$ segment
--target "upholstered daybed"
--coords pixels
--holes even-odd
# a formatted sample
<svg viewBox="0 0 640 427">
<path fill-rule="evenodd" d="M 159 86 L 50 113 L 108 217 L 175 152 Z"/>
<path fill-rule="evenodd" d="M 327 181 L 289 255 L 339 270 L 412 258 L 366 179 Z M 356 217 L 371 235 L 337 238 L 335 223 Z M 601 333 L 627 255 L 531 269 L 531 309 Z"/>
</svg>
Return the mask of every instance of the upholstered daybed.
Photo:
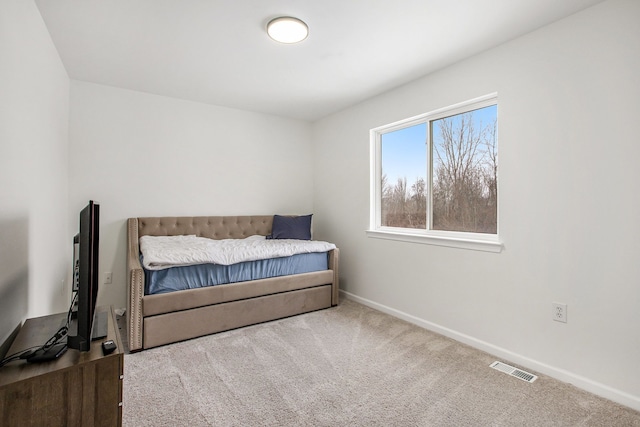
<svg viewBox="0 0 640 427">
<path fill-rule="evenodd" d="M 219 240 L 224 239 L 244 239 L 252 235 L 269 236 L 272 232 L 273 216 L 214 216 L 210 217 L 152 217 L 128 219 L 128 245 L 127 249 L 128 295 L 127 319 L 130 351 L 136 351 L 223 331 L 330 307 L 338 304 L 338 278 L 339 248 L 328 251 L 328 269 L 319 271 L 191 289 L 145 296 L 145 271 L 141 265 L 139 239 L 143 236 L 170 236 L 193 235 Z"/>
</svg>

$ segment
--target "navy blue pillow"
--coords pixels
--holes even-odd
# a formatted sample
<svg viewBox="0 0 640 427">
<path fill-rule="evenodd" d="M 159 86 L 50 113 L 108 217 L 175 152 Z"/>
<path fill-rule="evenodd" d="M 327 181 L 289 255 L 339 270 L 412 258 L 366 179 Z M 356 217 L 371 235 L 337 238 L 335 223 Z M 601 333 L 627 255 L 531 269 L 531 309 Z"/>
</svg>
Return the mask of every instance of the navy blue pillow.
<svg viewBox="0 0 640 427">
<path fill-rule="evenodd" d="M 266 237 L 272 239 L 288 239 L 311 240 L 311 226 L 312 214 L 301 216 L 288 216 L 274 215 L 271 235 Z"/>
</svg>

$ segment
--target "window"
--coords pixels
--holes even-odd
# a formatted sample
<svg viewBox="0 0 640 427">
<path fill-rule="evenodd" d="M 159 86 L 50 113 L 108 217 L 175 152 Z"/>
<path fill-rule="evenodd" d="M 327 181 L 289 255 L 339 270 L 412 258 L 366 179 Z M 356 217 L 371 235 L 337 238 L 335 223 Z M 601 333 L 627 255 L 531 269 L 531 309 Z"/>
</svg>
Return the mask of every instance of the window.
<svg viewBox="0 0 640 427">
<path fill-rule="evenodd" d="M 414 241 L 483 250 L 500 251 L 501 247 L 498 238 L 498 187 L 497 96 L 491 95 L 371 130 L 371 213 L 370 236 Z"/>
</svg>

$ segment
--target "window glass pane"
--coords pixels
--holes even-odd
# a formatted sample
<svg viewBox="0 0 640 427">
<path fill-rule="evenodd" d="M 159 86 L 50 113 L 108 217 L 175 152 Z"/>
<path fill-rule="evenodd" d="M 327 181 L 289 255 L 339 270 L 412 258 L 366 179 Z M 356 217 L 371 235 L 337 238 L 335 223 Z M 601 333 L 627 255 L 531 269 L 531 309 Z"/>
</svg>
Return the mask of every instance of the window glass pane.
<svg viewBox="0 0 640 427">
<path fill-rule="evenodd" d="M 433 198 L 432 229 L 437 230 L 497 234 L 497 105 L 487 107 L 432 121 L 432 131 L 433 151 L 432 155 L 433 173 Z"/>
<path fill-rule="evenodd" d="M 427 127 L 425 122 L 416 125 L 390 132 L 381 135 L 381 160 L 382 166 L 381 199 L 381 226 L 426 229 L 427 207 L 427 183 L 426 176 L 427 154 L 426 148 Z"/>
</svg>

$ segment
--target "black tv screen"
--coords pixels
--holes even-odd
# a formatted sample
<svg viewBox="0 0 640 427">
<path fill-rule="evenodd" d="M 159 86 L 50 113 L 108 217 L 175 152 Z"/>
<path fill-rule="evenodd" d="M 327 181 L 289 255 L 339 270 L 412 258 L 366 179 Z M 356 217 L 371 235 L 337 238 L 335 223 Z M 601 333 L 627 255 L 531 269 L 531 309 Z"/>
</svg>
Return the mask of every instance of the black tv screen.
<svg viewBox="0 0 640 427">
<path fill-rule="evenodd" d="M 79 223 L 79 233 L 76 237 L 78 242 L 77 301 L 77 316 L 75 322 L 71 326 L 67 340 L 68 347 L 82 351 L 89 351 L 92 338 L 92 329 L 103 329 L 107 324 L 98 326 L 94 318 L 99 284 L 98 280 L 99 256 L 99 218 L 100 206 L 90 200 L 88 205 L 80 212 Z M 73 325 L 76 330 L 76 335 L 73 335 Z"/>
</svg>

